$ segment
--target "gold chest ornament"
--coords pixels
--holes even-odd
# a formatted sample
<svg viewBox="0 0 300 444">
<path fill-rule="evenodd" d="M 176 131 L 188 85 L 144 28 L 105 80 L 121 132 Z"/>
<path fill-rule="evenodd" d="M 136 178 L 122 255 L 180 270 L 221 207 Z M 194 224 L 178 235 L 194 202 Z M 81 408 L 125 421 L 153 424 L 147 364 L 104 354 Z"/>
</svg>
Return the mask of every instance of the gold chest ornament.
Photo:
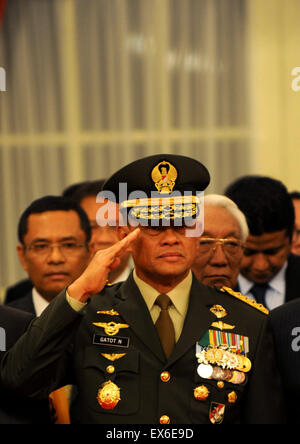
<svg viewBox="0 0 300 444">
<path fill-rule="evenodd" d="M 114 409 L 121 399 L 120 394 L 120 388 L 115 384 L 111 381 L 110 380 L 104 383 L 103 383 L 97 394 L 97 400 L 99 404 L 102 408 L 107 410 Z"/>
</svg>

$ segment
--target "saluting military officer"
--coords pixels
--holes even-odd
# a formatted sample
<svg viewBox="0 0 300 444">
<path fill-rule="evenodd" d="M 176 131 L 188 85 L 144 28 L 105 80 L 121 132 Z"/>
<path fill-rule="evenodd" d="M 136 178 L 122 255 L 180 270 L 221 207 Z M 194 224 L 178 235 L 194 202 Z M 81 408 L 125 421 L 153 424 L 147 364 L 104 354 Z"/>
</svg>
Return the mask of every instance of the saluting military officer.
<svg viewBox="0 0 300 444">
<path fill-rule="evenodd" d="M 199 424 L 204 423 L 284 423 L 281 387 L 274 357 L 273 343 L 266 308 L 226 288 L 219 290 L 207 287 L 197 281 L 190 270 L 197 254 L 197 238 L 201 233 L 201 192 L 208 186 L 210 178 L 207 169 L 196 160 L 182 156 L 165 154 L 153 156 L 138 160 L 118 171 L 104 184 L 104 191 L 114 195 L 127 219 L 127 225 L 119 228 L 120 242 L 108 249 L 97 253 L 83 274 L 55 299 L 2 361 L 1 376 L 6 387 L 16 390 L 25 395 L 42 396 L 66 384 L 77 384 L 79 393 L 78 401 L 79 423 Z M 123 254 L 130 251 L 136 268 L 125 283 L 107 286 L 107 275 L 118 265 Z"/>
</svg>

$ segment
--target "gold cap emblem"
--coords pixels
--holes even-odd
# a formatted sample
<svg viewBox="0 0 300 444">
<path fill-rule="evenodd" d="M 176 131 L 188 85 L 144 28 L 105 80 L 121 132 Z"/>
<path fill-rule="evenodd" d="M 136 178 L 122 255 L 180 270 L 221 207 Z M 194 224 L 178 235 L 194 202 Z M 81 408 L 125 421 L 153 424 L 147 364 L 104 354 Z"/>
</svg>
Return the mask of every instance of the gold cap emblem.
<svg viewBox="0 0 300 444">
<path fill-rule="evenodd" d="M 164 194 L 169 194 L 173 191 L 178 174 L 176 168 L 170 163 L 166 161 L 161 161 L 152 171 L 151 176 L 159 193 Z"/>
</svg>

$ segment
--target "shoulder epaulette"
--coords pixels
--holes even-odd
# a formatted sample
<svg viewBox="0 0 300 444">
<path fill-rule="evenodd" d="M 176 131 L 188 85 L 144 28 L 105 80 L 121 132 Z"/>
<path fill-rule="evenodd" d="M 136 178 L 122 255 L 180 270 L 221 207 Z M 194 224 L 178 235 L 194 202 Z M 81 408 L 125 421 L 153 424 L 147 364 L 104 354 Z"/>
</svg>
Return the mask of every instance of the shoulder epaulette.
<svg viewBox="0 0 300 444">
<path fill-rule="evenodd" d="M 240 300 L 248 304 L 267 315 L 269 314 L 269 310 L 263 306 L 264 305 L 258 303 L 254 300 L 251 299 L 246 296 L 245 296 L 238 292 L 236 292 L 230 288 L 228 287 L 223 287 L 220 289 L 222 292 L 226 292 Z"/>
</svg>

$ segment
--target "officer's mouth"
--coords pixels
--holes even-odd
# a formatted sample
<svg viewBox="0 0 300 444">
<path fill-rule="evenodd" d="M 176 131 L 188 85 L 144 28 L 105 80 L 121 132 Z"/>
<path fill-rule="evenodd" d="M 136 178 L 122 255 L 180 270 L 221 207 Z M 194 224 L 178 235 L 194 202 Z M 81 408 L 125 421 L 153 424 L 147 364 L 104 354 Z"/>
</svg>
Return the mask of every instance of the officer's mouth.
<svg viewBox="0 0 300 444">
<path fill-rule="evenodd" d="M 184 257 L 181 253 L 177 252 L 167 252 L 158 256 L 158 259 L 162 259 L 166 261 L 173 262 L 175 262 Z"/>
<path fill-rule="evenodd" d="M 50 272 L 52 273 L 47 273 L 43 276 L 52 280 L 65 280 L 67 276 L 68 277 L 69 277 L 69 273 L 65 272 Z"/>
</svg>

